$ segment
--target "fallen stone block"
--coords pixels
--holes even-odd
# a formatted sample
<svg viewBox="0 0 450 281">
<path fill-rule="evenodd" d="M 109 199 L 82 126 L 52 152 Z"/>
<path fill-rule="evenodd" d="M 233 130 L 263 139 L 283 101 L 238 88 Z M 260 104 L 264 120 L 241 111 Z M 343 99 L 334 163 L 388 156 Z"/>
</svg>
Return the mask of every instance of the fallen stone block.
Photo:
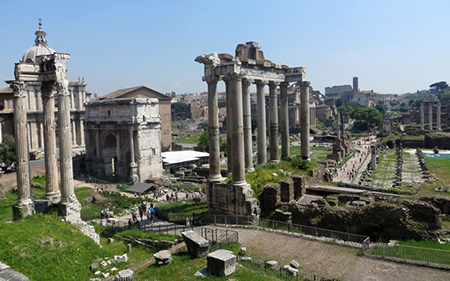
<svg viewBox="0 0 450 281">
<path fill-rule="evenodd" d="M 115 277 L 115 281 L 133 281 L 134 279 L 134 272 L 130 269 L 125 269 L 127 270 L 122 270 L 118 272 L 118 273 Z"/>
<path fill-rule="evenodd" d="M 290 263 L 290 266 L 296 269 L 298 269 L 300 265 L 299 264 L 296 260 L 292 260 Z"/>
<path fill-rule="evenodd" d="M 205 239 L 198 234 L 193 231 L 186 231 L 181 233 L 186 244 L 188 249 L 188 252 L 194 257 L 203 257 L 207 255 L 209 245 L 209 241 Z"/>
<path fill-rule="evenodd" d="M 240 253 L 241 255 L 245 255 L 247 252 L 247 251 L 246 247 L 241 247 L 240 249 Z"/>
<path fill-rule="evenodd" d="M 294 277 L 298 275 L 298 270 L 288 265 L 286 265 L 283 267 L 283 271 L 287 273 L 287 275 L 291 276 L 295 276 Z"/>
<path fill-rule="evenodd" d="M 154 254 L 154 256 L 155 260 L 158 265 L 166 265 L 170 264 L 173 260 L 171 253 L 167 250 L 163 250 Z"/>
<path fill-rule="evenodd" d="M 274 269 L 274 268 L 278 267 L 278 262 L 276 261 L 267 261 L 266 264 L 266 268 L 270 269 Z"/>
<path fill-rule="evenodd" d="M 236 269 L 236 256 L 230 251 L 221 249 L 211 253 L 207 255 L 207 267 L 210 275 L 219 276 L 228 276 L 233 273 Z"/>
</svg>

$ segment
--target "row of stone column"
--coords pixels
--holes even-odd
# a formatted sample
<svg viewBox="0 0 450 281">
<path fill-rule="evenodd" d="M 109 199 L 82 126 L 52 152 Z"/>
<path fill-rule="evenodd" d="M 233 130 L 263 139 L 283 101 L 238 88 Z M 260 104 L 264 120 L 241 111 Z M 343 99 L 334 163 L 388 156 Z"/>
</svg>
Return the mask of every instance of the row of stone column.
<svg viewBox="0 0 450 281">
<path fill-rule="evenodd" d="M 78 202 L 74 193 L 73 184 L 72 151 L 72 137 L 70 115 L 70 97 L 68 93 L 68 81 L 64 79 L 53 82 L 46 82 L 42 83 L 42 94 L 44 121 L 43 121 L 45 157 L 46 191 L 45 198 L 53 203 L 67 203 Z M 14 81 L 9 83 L 13 90 L 14 98 L 14 116 L 16 144 L 17 170 L 16 168 L 18 192 L 19 196 L 18 203 L 18 207 L 33 205 L 30 186 L 30 174 L 28 157 L 27 132 L 27 97 L 25 89 L 27 83 L 20 81 Z M 55 90 L 57 94 L 58 102 L 59 138 L 60 153 L 61 193 L 58 184 L 55 126 L 54 105 Z"/>
<path fill-rule="evenodd" d="M 428 101 L 428 119 L 429 131 L 433 129 L 432 123 L 433 125 L 433 106 L 434 102 L 432 101 Z M 436 128 L 437 130 L 441 130 L 441 104 L 438 100 L 437 104 L 436 121 Z M 420 106 L 420 129 L 424 131 L 424 118 L 425 120 L 424 113 L 424 101 L 421 101 Z"/>
<path fill-rule="evenodd" d="M 278 106 L 276 88 L 280 84 L 280 99 L 281 137 L 282 157 L 289 157 L 289 130 L 287 90 L 288 82 L 277 83 L 272 81 L 267 82 L 259 80 L 254 81 L 243 78 L 237 74 L 230 74 L 223 78 L 226 84 L 227 104 L 227 127 L 228 161 L 229 170 L 232 174 L 232 183 L 236 185 L 245 184 L 245 170 L 254 171 L 253 163 L 251 117 L 250 85 L 255 82 L 257 88 L 257 106 L 258 146 L 258 165 L 267 163 L 266 134 L 266 109 L 264 88 L 268 83 L 270 100 L 269 107 L 269 148 L 270 162 L 275 163 L 279 161 L 278 144 Z M 210 182 L 217 182 L 221 180 L 220 165 L 219 125 L 218 112 L 218 100 L 217 87 L 218 77 L 206 79 L 208 86 L 208 107 L 210 150 Z M 299 82 L 301 89 L 301 117 L 303 124 L 309 124 L 309 82 Z M 303 125 L 301 131 L 301 154 L 303 158 L 309 158 L 309 125 Z"/>
</svg>

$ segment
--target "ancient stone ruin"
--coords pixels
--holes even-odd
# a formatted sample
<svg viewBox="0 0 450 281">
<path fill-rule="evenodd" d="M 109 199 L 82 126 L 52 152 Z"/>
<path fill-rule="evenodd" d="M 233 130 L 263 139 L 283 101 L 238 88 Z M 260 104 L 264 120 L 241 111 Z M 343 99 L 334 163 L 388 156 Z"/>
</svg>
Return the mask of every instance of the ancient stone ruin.
<svg viewBox="0 0 450 281">
<path fill-rule="evenodd" d="M 309 108 L 309 88 L 310 82 L 306 81 L 306 67 L 291 68 L 285 65 L 278 65 L 266 59 L 257 42 L 248 42 L 244 44 L 239 44 L 236 49 L 235 56 L 215 53 L 198 56 L 195 61 L 204 64 L 204 74 L 203 79 L 208 85 L 208 107 L 210 151 L 209 168 L 210 168 L 209 183 L 207 190 L 208 196 L 208 207 L 210 211 L 215 212 L 257 217 L 260 211 L 257 200 L 253 197 L 253 192 L 250 185 L 245 181 L 245 170 L 253 171 L 252 150 L 250 100 L 250 86 L 253 82 L 257 86 L 258 138 L 258 165 L 267 164 L 266 135 L 266 109 L 264 87 L 269 84 L 269 161 L 273 163 L 279 162 L 278 145 L 278 131 L 281 130 L 281 142 L 282 157 L 289 157 L 289 123 L 287 93 L 289 83 L 294 82 L 300 86 L 301 104 L 300 116 L 302 121 L 301 132 L 301 156 L 306 159 L 310 157 L 309 142 Z M 227 105 L 227 134 L 229 171 L 233 174 L 231 184 L 224 184 L 220 171 L 219 128 L 217 83 L 221 80 L 226 83 Z M 281 125 L 279 129 L 277 98 L 276 88 L 280 86 L 280 120 Z"/>
<path fill-rule="evenodd" d="M 13 90 L 14 98 L 14 128 L 16 143 L 17 173 L 17 185 L 19 198 L 17 204 L 13 206 L 13 219 L 17 220 L 24 216 L 30 215 L 36 212 L 44 211 L 52 204 L 57 204 L 64 218 L 71 221 L 79 220 L 81 207 L 74 193 L 72 159 L 72 138 L 70 114 L 70 95 L 68 91 L 68 82 L 66 78 L 66 64 L 70 57 L 69 54 L 55 52 L 38 56 L 35 61 L 20 62 L 15 64 L 15 80 L 7 82 Z M 44 201 L 34 201 L 31 195 L 31 190 L 28 148 L 27 115 L 26 103 L 27 93 L 27 85 L 41 85 L 44 117 L 45 171 L 46 181 L 46 193 Z M 61 182 L 61 191 L 59 190 L 58 181 L 54 111 L 55 103 L 55 96 L 57 97 L 58 109 L 59 151 Z M 41 32 L 41 39 L 45 41 L 45 32 Z"/>
</svg>

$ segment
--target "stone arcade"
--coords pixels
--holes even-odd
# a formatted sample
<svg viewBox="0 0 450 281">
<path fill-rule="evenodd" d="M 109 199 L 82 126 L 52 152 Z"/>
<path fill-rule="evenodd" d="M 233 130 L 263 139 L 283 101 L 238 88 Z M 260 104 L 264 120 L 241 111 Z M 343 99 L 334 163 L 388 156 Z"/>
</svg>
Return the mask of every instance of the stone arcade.
<svg viewBox="0 0 450 281">
<path fill-rule="evenodd" d="M 15 133 L 17 166 L 16 171 L 17 176 L 18 200 L 17 204 L 13 206 L 13 219 L 17 220 L 24 216 L 30 215 L 36 212 L 45 210 L 49 204 L 58 204 L 62 215 L 69 221 L 79 220 L 81 207 L 74 193 L 72 159 L 72 138 L 70 114 L 70 101 L 71 97 L 68 90 L 68 82 L 66 78 L 66 62 L 70 59 L 70 54 L 58 53 L 54 53 L 37 56 L 35 61 L 21 62 L 15 64 L 15 80 L 7 82 L 13 90 L 14 98 L 14 129 Z M 43 118 L 43 129 L 45 156 L 46 194 L 45 201 L 35 202 L 31 195 L 30 173 L 27 140 L 29 139 L 27 127 L 27 84 L 40 85 L 42 90 Z M 61 193 L 58 184 L 54 107 L 55 103 L 54 97 L 56 96 L 58 105 L 60 169 L 61 179 Z"/>
<path fill-rule="evenodd" d="M 259 208 L 257 199 L 253 198 L 253 191 L 245 179 L 245 169 L 253 171 L 251 133 L 250 104 L 250 86 L 253 82 L 257 86 L 258 130 L 258 164 L 267 164 L 266 145 L 266 111 L 264 86 L 269 84 L 269 161 L 275 163 L 279 161 L 278 146 L 278 135 L 279 127 L 276 88 L 280 86 L 281 151 L 283 157 L 289 156 L 289 132 L 287 90 L 290 82 L 297 82 L 300 87 L 301 99 L 300 117 L 302 121 L 301 132 L 301 156 L 306 159 L 310 157 L 309 144 L 309 126 L 304 124 L 309 124 L 309 88 L 310 82 L 306 81 L 306 68 L 302 67 L 290 68 L 285 65 L 277 65 L 266 59 L 257 42 L 253 42 L 237 45 L 235 57 L 228 54 L 205 54 L 197 57 L 195 61 L 204 64 L 204 75 L 203 79 L 208 85 L 208 109 L 210 144 L 210 153 L 209 166 L 210 170 L 208 190 L 208 207 L 210 211 L 249 216 L 259 216 Z M 232 175 L 232 182 L 228 184 L 223 184 L 220 169 L 220 162 L 217 82 L 222 80 L 226 83 L 227 103 L 227 125 L 228 161 Z"/>
</svg>

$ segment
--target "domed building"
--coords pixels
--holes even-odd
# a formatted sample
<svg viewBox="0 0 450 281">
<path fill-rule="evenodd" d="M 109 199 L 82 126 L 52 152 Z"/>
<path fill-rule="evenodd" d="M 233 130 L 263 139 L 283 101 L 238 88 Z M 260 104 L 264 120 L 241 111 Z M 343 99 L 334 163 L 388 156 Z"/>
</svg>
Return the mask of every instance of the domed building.
<svg viewBox="0 0 450 281">
<path fill-rule="evenodd" d="M 31 158 L 39 158 L 44 148 L 43 110 L 43 106 L 41 86 L 41 82 L 31 82 L 26 84 L 27 102 L 27 120 L 28 148 Z M 84 78 L 80 79 L 76 82 L 69 82 L 70 104 L 70 111 L 72 134 L 72 145 L 74 154 L 78 152 L 82 152 L 85 148 L 84 133 L 84 123 L 85 109 L 84 104 L 89 101 L 91 94 L 85 90 L 87 85 L 84 82 Z M 7 134 L 14 135 L 14 126 L 13 119 L 14 115 L 13 102 L 13 91 L 9 86 L 0 90 L 0 135 Z M 42 28 L 42 23 L 39 23 L 39 29 L 35 33 L 35 44 L 26 51 L 20 61 L 23 64 L 36 64 L 36 57 L 43 55 L 50 55 L 56 52 L 47 44 L 46 33 Z M 55 117 L 57 121 L 57 99 L 55 99 Z M 56 128 L 56 139 L 58 143 L 58 128 Z"/>
</svg>

